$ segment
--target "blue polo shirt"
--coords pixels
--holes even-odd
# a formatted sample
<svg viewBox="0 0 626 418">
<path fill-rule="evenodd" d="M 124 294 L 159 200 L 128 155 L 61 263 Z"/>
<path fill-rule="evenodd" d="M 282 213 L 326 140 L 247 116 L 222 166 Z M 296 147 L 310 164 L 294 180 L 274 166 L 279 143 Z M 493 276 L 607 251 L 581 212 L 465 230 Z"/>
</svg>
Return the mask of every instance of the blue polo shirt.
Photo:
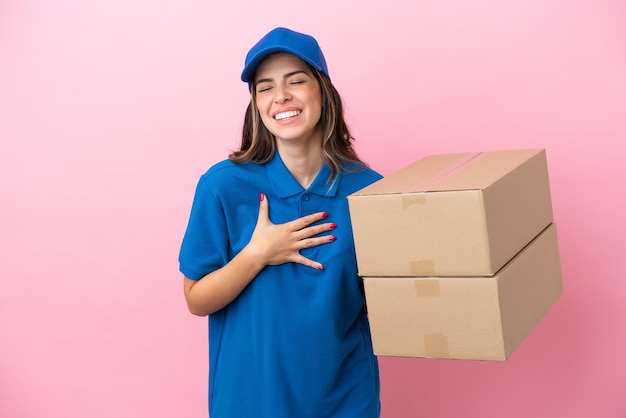
<svg viewBox="0 0 626 418">
<path fill-rule="evenodd" d="M 314 212 L 327 212 L 329 216 L 322 222 L 334 222 L 338 227 L 331 233 L 338 238 L 334 242 L 302 250 L 301 254 L 323 264 L 322 271 L 294 263 L 265 267 L 233 302 L 209 316 L 209 410 L 211 418 L 328 418 L 332 417 L 373 418 L 380 416 L 378 363 L 372 351 L 368 320 L 362 309 L 364 305 L 361 280 L 358 276 L 347 200 L 347 196 L 381 178 L 379 174 L 368 168 L 340 172 L 335 181 L 327 183 L 331 170 L 325 165 L 309 188 L 305 189 L 294 179 L 277 153 L 267 164 L 221 162 L 209 169 L 199 180 L 187 229 L 182 244 L 179 259 L 181 272 L 190 279 L 197 280 L 228 263 L 250 240 L 258 217 L 259 192 L 268 196 L 270 220 L 275 224 L 284 223 Z"/>
</svg>

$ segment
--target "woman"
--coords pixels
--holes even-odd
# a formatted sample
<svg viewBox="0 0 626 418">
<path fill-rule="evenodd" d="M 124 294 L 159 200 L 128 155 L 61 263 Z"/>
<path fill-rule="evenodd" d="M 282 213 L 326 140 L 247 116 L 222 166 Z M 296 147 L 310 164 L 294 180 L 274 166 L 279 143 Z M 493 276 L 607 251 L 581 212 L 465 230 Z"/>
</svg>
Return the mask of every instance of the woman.
<svg viewBox="0 0 626 418">
<path fill-rule="evenodd" d="M 361 284 L 357 269 L 346 196 L 382 178 L 358 159 L 351 145 L 352 139 L 344 120 L 341 98 L 331 83 L 323 53 L 313 37 L 284 28 L 277 28 L 268 33 L 248 52 L 241 79 L 250 87 L 251 97 L 244 122 L 241 149 L 208 170 L 199 181 L 179 259 L 189 311 L 197 315 L 209 315 L 209 411 L 212 418 L 277 418 L 380 417 L 378 364 L 372 349 Z"/>
</svg>

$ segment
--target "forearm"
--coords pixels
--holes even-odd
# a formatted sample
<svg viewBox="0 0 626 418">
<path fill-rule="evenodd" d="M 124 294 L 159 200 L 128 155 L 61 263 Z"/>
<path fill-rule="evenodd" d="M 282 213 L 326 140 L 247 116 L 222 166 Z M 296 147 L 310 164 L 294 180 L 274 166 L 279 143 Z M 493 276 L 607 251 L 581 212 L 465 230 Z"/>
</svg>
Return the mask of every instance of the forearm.
<svg viewBox="0 0 626 418">
<path fill-rule="evenodd" d="M 335 228 L 335 224 L 327 223 L 308 226 L 327 217 L 326 212 L 319 212 L 299 218 L 293 221 L 277 225 L 271 223 L 268 216 L 268 201 L 262 194 L 258 221 L 250 241 L 234 258 L 223 267 L 208 274 L 196 282 L 185 277 L 184 286 L 185 296 L 190 313 L 200 316 L 206 316 L 223 308 L 235 299 L 266 265 L 277 265 L 289 262 L 299 263 L 323 271 L 323 267 L 319 262 L 308 259 L 300 254 L 301 249 L 333 242 L 336 238 L 331 235 L 319 235 Z"/>
<path fill-rule="evenodd" d="M 189 311 L 194 315 L 205 316 L 217 311 L 230 303 L 236 298 L 264 267 L 265 263 L 248 248 L 244 248 L 241 252 L 234 257 L 230 262 L 223 267 L 208 274 L 199 280 L 185 279 L 185 295 Z"/>
</svg>

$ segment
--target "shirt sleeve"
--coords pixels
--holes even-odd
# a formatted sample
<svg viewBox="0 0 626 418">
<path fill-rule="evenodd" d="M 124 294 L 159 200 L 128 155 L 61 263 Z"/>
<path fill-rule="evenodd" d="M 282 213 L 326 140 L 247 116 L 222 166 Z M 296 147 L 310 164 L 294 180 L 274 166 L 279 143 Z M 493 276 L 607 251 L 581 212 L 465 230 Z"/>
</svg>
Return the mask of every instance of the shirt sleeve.
<svg viewBox="0 0 626 418">
<path fill-rule="evenodd" d="M 229 242 L 223 207 L 211 189 L 209 178 L 206 174 L 200 178 L 197 186 L 186 231 L 183 238 L 179 255 L 180 270 L 185 277 L 194 280 L 199 280 L 207 274 L 225 265 L 229 259 Z"/>
</svg>

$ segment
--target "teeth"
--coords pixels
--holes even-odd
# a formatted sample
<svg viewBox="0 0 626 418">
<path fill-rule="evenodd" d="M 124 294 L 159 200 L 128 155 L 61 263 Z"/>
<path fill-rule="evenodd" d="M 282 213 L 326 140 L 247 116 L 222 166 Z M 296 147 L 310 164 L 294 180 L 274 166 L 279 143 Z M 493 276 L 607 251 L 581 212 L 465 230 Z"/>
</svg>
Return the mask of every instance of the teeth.
<svg viewBox="0 0 626 418">
<path fill-rule="evenodd" d="M 301 113 L 298 111 L 290 111 L 286 112 L 283 112 L 276 115 L 275 118 L 277 120 L 281 120 L 292 117 L 298 116 Z"/>
</svg>

